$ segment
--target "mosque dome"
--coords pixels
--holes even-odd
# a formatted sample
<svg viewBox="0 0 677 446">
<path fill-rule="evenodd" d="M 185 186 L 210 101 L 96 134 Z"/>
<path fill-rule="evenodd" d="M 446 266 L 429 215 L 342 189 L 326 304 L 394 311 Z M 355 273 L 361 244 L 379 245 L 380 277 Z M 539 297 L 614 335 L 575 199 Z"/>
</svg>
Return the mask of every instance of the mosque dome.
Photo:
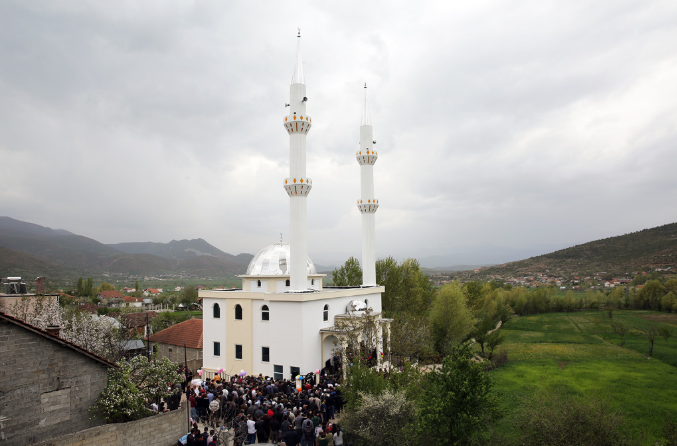
<svg viewBox="0 0 677 446">
<path fill-rule="evenodd" d="M 277 275 L 290 275 L 289 267 L 291 263 L 290 245 L 285 243 L 275 243 L 264 248 L 255 255 L 247 268 L 246 275 L 260 275 L 264 276 Z M 307 256 L 307 274 L 317 274 L 316 269 L 314 264 L 311 259 Z"/>
</svg>

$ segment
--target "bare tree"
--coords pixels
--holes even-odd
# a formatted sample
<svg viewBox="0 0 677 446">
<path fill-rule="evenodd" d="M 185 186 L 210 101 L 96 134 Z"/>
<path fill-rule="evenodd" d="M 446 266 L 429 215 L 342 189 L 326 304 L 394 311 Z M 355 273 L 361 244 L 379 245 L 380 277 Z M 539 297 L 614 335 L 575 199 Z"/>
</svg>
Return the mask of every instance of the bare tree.
<svg viewBox="0 0 677 446">
<path fill-rule="evenodd" d="M 673 336 L 674 336 L 674 331 L 673 329 L 668 327 L 663 326 L 658 329 L 659 331 L 660 336 L 664 338 L 667 344 L 669 338 Z"/>
<path fill-rule="evenodd" d="M 621 339 L 621 346 L 624 346 L 625 338 L 626 334 L 629 332 L 630 328 L 627 324 L 623 324 L 625 323 L 618 321 L 620 322 L 614 322 L 611 324 L 613 328 L 615 333 L 619 334 L 619 335 Z"/>
<path fill-rule="evenodd" d="M 650 344 L 649 358 L 650 357 L 652 357 L 655 339 L 658 335 L 658 331 L 655 326 L 650 326 L 644 333 L 645 337 L 646 337 Z"/>
</svg>

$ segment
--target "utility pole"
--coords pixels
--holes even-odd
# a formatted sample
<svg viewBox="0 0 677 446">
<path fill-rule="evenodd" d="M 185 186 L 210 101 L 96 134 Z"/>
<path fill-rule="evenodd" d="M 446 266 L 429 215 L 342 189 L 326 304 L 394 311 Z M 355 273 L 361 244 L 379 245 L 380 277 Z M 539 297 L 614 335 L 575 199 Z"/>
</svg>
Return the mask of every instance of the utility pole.
<svg viewBox="0 0 677 446">
<path fill-rule="evenodd" d="M 150 335 L 148 327 L 149 323 L 149 319 L 148 312 L 146 312 L 146 326 L 147 346 L 147 357 L 150 361 L 150 338 L 149 340 Z"/>
</svg>

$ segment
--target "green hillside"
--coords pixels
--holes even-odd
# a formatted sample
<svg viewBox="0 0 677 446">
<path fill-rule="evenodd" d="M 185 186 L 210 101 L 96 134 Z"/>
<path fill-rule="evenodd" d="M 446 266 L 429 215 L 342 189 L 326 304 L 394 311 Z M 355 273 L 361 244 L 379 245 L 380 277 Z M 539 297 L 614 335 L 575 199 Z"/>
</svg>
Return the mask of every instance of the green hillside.
<svg viewBox="0 0 677 446">
<path fill-rule="evenodd" d="M 666 225 L 619 236 L 594 241 L 524 260 L 489 267 L 482 270 L 482 275 L 490 275 L 495 274 L 502 275 L 511 274 L 516 275 L 545 270 L 568 272 L 591 273 L 600 271 L 625 273 L 639 270 L 643 268 L 677 268 L 677 222 Z"/>
</svg>

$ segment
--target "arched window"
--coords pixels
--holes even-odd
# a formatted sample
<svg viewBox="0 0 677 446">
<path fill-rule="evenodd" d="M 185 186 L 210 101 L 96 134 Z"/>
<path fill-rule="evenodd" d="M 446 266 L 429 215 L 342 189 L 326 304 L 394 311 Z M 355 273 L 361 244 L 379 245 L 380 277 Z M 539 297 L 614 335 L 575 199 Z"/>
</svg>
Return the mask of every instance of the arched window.
<svg viewBox="0 0 677 446">
<path fill-rule="evenodd" d="M 311 279 L 311 285 L 312 285 L 316 284 L 314 283 L 314 279 Z"/>
<path fill-rule="evenodd" d="M 367 307 L 368 308 L 369 303 L 368 299 L 365 299 L 365 304 Z"/>
<path fill-rule="evenodd" d="M 257 287 L 258 287 L 260 288 L 262 284 L 261 285 L 261 280 L 257 280 Z"/>
<path fill-rule="evenodd" d="M 264 321 L 269 321 L 269 308 L 267 305 L 263 305 L 261 308 L 261 320 Z"/>
<path fill-rule="evenodd" d="M 213 318 L 220 318 L 220 307 L 218 303 L 215 303 L 213 307 Z"/>
<path fill-rule="evenodd" d="M 323 321 L 328 321 L 329 312 L 329 308 L 328 304 L 325 304 L 323 310 Z"/>
<path fill-rule="evenodd" d="M 238 320 L 242 320 L 242 308 L 238 303 L 235 307 L 235 319 Z"/>
<path fill-rule="evenodd" d="M 286 286 L 290 286 L 290 281 L 288 278 L 285 283 Z"/>
</svg>

